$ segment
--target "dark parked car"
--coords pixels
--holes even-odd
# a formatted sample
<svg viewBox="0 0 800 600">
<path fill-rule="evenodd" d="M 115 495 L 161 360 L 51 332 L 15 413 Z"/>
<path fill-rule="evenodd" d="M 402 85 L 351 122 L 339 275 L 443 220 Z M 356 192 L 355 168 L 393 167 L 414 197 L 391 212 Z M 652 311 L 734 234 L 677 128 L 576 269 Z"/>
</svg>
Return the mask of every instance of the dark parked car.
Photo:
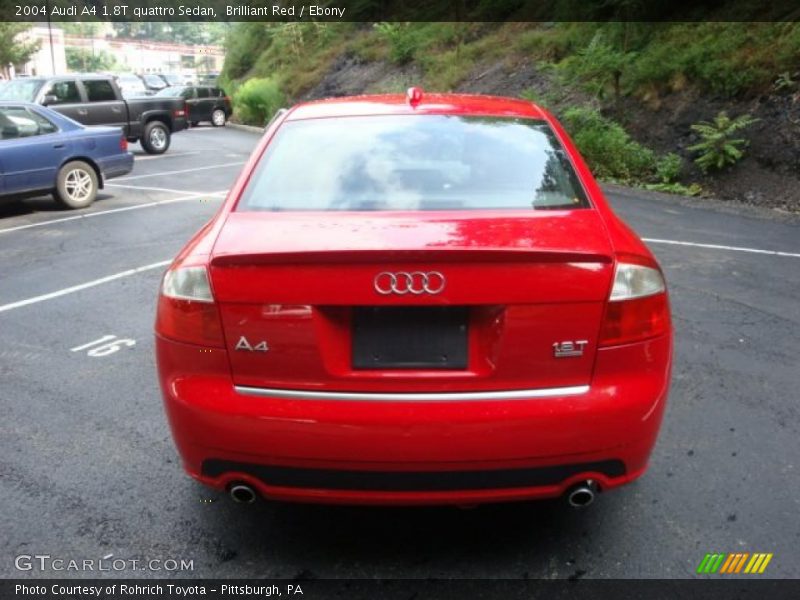
<svg viewBox="0 0 800 600">
<path fill-rule="evenodd" d="M 12 81 L 0 90 L 0 100 L 32 102 L 47 106 L 85 125 L 110 125 L 122 128 L 129 142 L 140 142 L 145 151 L 151 154 L 161 154 L 169 148 L 172 133 L 185 129 L 187 125 L 185 101 L 181 98 L 155 97 L 124 98 L 113 76 L 91 75 L 72 75 L 48 78 L 34 78 Z"/>
<path fill-rule="evenodd" d="M 123 98 L 127 99 L 152 95 L 141 78 L 137 75 L 131 73 L 115 75 L 115 81 L 122 94 Z"/>
<path fill-rule="evenodd" d="M 0 199 L 18 198 L 52 192 L 57 201 L 70 208 L 82 208 L 91 204 L 106 179 L 127 174 L 133 169 L 133 157 L 127 150 L 127 139 L 119 127 L 86 127 L 50 109 L 30 103 L 12 102 L 0 102 Z"/>
<path fill-rule="evenodd" d="M 182 76 L 172 73 L 159 73 L 158 76 L 160 78 L 165 82 L 167 86 L 180 86 L 184 85 L 184 81 Z"/>
<path fill-rule="evenodd" d="M 156 74 L 141 74 L 139 76 L 149 93 L 153 94 L 166 88 L 168 85 L 165 80 L 160 77 Z"/>
<path fill-rule="evenodd" d="M 219 87 L 201 86 L 172 86 L 157 93 L 156 97 L 180 97 L 186 101 L 189 122 L 194 126 L 203 121 L 209 121 L 216 127 L 224 126 L 233 112 L 230 98 Z"/>
</svg>

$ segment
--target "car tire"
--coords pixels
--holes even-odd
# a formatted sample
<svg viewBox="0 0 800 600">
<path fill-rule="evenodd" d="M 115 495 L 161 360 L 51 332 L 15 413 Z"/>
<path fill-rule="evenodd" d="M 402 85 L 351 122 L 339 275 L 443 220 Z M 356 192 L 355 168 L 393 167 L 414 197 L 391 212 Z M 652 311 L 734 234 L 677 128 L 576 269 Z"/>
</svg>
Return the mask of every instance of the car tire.
<svg viewBox="0 0 800 600">
<path fill-rule="evenodd" d="M 140 142 L 144 150 L 149 154 L 163 154 L 169 147 L 171 139 L 170 132 L 167 126 L 162 121 L 151 121 L 146 125 Z"/>
<path fill-rule="evenodd" d="M 199 124 L 199 122 L 197 121 L 190 121 L 191 127 L 197 127 Z"/>
<path fill-rule="evenodd" d="M 216 109 L 212 112 L 211 119 L 212 125 L 216 127 L 220 127 L 225 126 L 227 120 L 227 116 L 224 110 L 220 109 Z"/>
<path fill-rule="evenodd" d="M 71 161 L 62 166 L 58 173 L 56 181 L 55 199 L 64 206 L 71 209 L 86 208 L 95 200 L 99 189 L 99 178 L 94 168 L 89 164 L 83 161 Z"/>
</svg>

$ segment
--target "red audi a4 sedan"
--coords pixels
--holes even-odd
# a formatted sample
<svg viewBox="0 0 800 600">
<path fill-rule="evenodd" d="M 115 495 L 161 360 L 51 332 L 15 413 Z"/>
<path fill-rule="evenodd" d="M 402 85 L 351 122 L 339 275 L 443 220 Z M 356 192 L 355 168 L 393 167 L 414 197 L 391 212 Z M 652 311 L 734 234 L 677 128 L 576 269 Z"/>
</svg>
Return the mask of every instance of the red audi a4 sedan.
<svg viewBox="0 0 800 600">
<path fill-rule="evenodd" d="M 472 504 L 563 496 L 574 506 L 591 504 L 597 493 L 631 482 L 646 470 L 668 397 L 672 348 L 669 306 L 664 276 L 649 249 L 612 211 L 570 138 L 550 114 L 530 102 L 499 97 L 426 94 L 414 87 L 407 94 L 342 98 L 301 104 L 275 117 L 216 216 L 193 237 L 167 270 L 161 286 L 156 323 L 157 364 L 166 411 L 184 467 L 192 477 L 245 503 L 261 497 L 294 501 L 361 504 Z"/>
</svg>

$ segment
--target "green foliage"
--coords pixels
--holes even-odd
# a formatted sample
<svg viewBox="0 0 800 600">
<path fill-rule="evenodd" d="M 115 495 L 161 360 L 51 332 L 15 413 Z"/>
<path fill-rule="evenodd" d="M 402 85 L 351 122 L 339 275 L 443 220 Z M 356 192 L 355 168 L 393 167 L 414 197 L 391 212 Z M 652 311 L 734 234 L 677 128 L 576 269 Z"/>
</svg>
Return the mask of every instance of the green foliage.
<svg viewBox="0 0 800 600">
<path fill-rule="evenodd" d="M 695 183 L 693 183 L 687 186 L 677 182 L 667 183 L 660 182 L 662 183 L 645 184 L 644 188 L 648 190 L 693 197 L 701 194 L 703 190 L 701 186 Z"/>
<path fill-rule="evenodd" d="M 546 100 L 546 95 L 540 92 L 534 88 L 528 88 L 520 92 L 520 97 L 524 99 L 544 107 L 549 103 Z"/>
<path fill-rule="evenodd" d="M 93 51 L 89 49 L 77 47 L 67 47 L 65 51 L 66 55 L 66 62 L 69 70 L 75 72 L 87 72 L 110 71 L 114 70 L 117 66 L 116 58 L 110 53 L 104 50 L 99 50 Z"/>
<path fill-rule="evenodd" d="M 64 22 L 59 24 L 59 27 L 63 30 L 65 34 L 86 37 L 95 37 L 100 33 L 101 25 L 99 22 L 93 22 L 88 21 L 84 22 Z"/>
<path fill-rule="evenodd" d="M 237 89 L 233 97 L 235 114 L 245 122 L 260 126 L 265 124 L 273 115 L 279 109 L 283 106 L 285 98 L 277 82 L 270 78 L 254 78 L 246 81 Z"/>
<path fill-rule="evenodd" d="M 744 155 L 743 149 L 749 144 L 746 139 L 732 137 L 736 133 L 759 121 L 746 114 L 732 120 L 723 110 L 715 118 L 713 122 L 703 122 L 692 125 L 691 129 L 701 136 L 702 141 L 688 149 L 699 154 L 694 162 L 705 172 L 714 169 L 718 170 L 738 162 Z"/>
<path fill-rule="evenodd" d="M 681 157 L 674 153 L 668 153 L 657 160 L 655 167 L 656 175 L 662 184 L 670 184 L 678 179 L 681 173 L 683 166 L 683 161 Z"/>
<path fill-rule="evenodd" d="M 25 41 L 21 38 L 21 34 L 30 29 L 31 24 L 12 22 L 4 22 L 0 21 L 0 72 L 5 71 L 8 64 L 17 65 L 27 62 L 31 56 L 38 50 L 40 44 L 37 42 Z"/>
<path fill-rule="evenodd" d="M 139 21 L 125 21 L 112 24 L 118 36 L 126 38 L 145 39 L 159 41 L 192 44 L 222 44 L 229 25 L 224 23 L 219 23 L 207 21 L 184 21 L 161 22 Z"/>
<path fill-rule="evenodd" d="M 632 87 L 652 85 L 669 91 L 670 83 L 684 78 L 703 90 L 731 97 L 744 93 L 763 90 L 773 82 L 774 73 L 795 68 L 800 50 L 800 24 L 722 22 L 662 24 L 654 29 L 652 38 L 639 55 L 631 72 L 629 82 Z"/>
<path fill-rule="evenodd" d="M 604 97 L 608 88 L 613 88 L 614 98 L 619 99 L 622 92 L 622 77 L 633 62 L 635 54 L 616 44 L 612 43 L 602 29 L 596 31 L 588 45 L 563 62 L 562 67 L 565 73 L 574 80 L 581 82 L 589 92 L 600 98 Z"/>
<path fill-rule="evenodd" d="M 727 22 L 657 23 L 623 19 L 609 22 L 558 23 L 554 26 L 534 27 L 519 32 L 512 46 L 515 51 L 557 64 L 567 83 L 578 83 L 597 96 L 604 97 L 613 89 L 615 96 L 655 89 L 661 92 L 673 91 L 688 82 L 705 91 L 731 97 L 745 93 L 762 91 L 772 85 L 776 73 L 791 72 L 797 68 L 797 58 L 800 54 L 800 23 L 742 22 Z"/>
<path fill-rule="evenodd" d="M 790 72 L 786 71 L 780 74 L 779 74 L 773 84 L 773 88 L 777 91 L 786 91 L 790 92 L 795 90 L 798 86 L 798 82 L 794 80 Z"/>
<path fill-rule="evenodd" d="M 389 45 L 389 56 L 392 61 L 397 64 L 404 64 L 411 61 L 419 47 L 420 43 L 419 27 L 415 24 L 407 23 L 381 22 L 375 24 L 375 28 L 379 35 L 384 38 Z"/>
<path fill-rule="evenodd" d="M 292 97 L 306 91 L 320 80 L 333 61 L 341 56 L 347 44 L 357 37 L 353 34 L 358 25 L 354 23 L 324 23 L 306 21 L 302 22 L 282 22 L 278 23 L 248 22 L 236 23 L 226 41 L 226 58 L 221 80 L 231 87 L 230 82 L 253 77 L 269 77 L 280 84 L 282 91 Z"/>
<path fill-rule="evenodd" d="M 228 34 L 225 43 L 226 55 L 222 73 L 223 77 L 228 80 L 237 79 L 246 75 L 253 67 L 256 61 L 269 43 L 269 39 L 266 35 L 267 24 L 257 22 L 245 22 L 237 24 Z"/>
<path fill-rule="evenodd" d="M 566 100 L 567 89 L 563 86 L 553 86 L 541 91 L 534 88 L 527 88 L 520 93 L 520 97 L 524 99 L 532 102 L 543 108 L 548 108 L 552 109 L 562 103 Z"/>
<path fill-rule="evenodd" d="M 581 107 L 573 107 L 563 113 L 563 122 L 582 155 L 586 159 L 595 175 L 602 179 L 633 183 L 645 181 L 653 176 L 656 165 L 656 157 L 652 151 L 631 139 L 623 127 L 614 121 L 603 116 L 596 109 Z"/>
</svg>

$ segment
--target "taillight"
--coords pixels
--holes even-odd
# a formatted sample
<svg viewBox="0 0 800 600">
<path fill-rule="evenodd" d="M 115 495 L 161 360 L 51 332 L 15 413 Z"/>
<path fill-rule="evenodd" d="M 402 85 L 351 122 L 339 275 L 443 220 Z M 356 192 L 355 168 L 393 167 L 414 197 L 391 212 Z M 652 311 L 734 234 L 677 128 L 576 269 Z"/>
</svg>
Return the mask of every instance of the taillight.
<svg viewBox="0 0 800 600">
<path fill-rule="evenodd" d="M 184 106 L 180 109 L 178 109 L 174 110 L 173 115 L 175 117 L 182 117 L 186 115 L 186 105 L 184 101 Z"/>
<path fill-rule="evenodd" d="M 211 289 L 207 269 L 203 266 L 185 266 L 169 270 L 163 278 L 157 313 L 156 330 L 160 335 L 177 341 L 209 347 L 224 348 L 224 340 L 220 318 Z"/>
<path fill-rule="evenodd" d="M 600 333 L 599 346 L 620 345 L 652 338 L 668 332 L 670 323 L 668 302 L 665 282 L 659 269 L 648 266 L 619 262 L 616 267 L 613 285 Z"/>
<path fill-rule="evenodd" d="M 127 152 L 128 148 L 128 142 L 127 140 L 124 136 L 120 138 L 120 142 L 119 146 L 121 151 L 123 152 Z"/>
</svg>

